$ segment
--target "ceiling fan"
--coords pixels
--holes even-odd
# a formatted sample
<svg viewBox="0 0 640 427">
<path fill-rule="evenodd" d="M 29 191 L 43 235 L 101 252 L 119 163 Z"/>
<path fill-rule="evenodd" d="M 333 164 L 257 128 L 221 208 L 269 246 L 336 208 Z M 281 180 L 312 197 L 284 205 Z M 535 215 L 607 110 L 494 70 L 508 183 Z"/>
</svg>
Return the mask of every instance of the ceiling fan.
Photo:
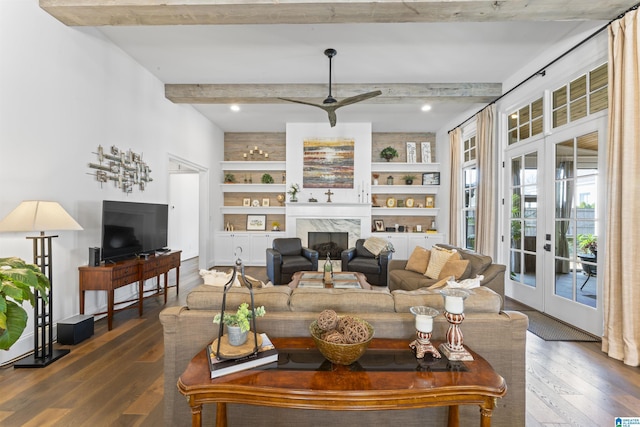
<svg viewBox="0 0 640 427">
<path fill-rule="evenodd" d="M 330 124 L 331 128 L 335 126 L 337 121 L 336 110 L 341 107 L 352 104 L 381 95 L 383 93 L 379 90 L 373 91 L 343 99 L 339 101 L 332 96 L 331 89 L 331 71 L 332 59 L 337 53 L 336 49 L 329 48 L 324 51 L 324 53 L 329 59 L 329 93 L 327 98 L 320 104 L 299 100 L 287 98 L 277 98 L 279 99 L 291 102 L 314 106 L 325 110 L 328 114 Z"/>
</svg>

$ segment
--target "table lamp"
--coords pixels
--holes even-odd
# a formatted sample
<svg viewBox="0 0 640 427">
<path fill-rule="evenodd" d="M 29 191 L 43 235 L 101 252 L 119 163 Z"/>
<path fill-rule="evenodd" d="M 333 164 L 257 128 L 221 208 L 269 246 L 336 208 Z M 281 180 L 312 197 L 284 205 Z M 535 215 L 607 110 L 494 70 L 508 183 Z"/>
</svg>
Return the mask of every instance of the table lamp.
<svg viewBox="0 0 640 427">
<path fill-rule="evenodd" d="M 69 353 L 69 349 L 59 350 L 53 350 L 53 285 L 52 262 L 52 238 L 59 237 L 55 235 L 45 235 L 45 231 L 81 230 L 83 229 L 62 207 L 59 203 L 50 201 L 24 201 L 0 222 L 0 232 L 23 232 L 40 231 L 39 236 L 28 236 L 33 242 L 33 263 L 39 267 L 42 273 L 48 277 L 50 284 L 47 305 L 38 291 L 33 292 L 35 296 L 34 311 L 34 350 L 33 354 L 15 363 L 14 368 L 29 368 L 44 367 Z"/>
</svg>

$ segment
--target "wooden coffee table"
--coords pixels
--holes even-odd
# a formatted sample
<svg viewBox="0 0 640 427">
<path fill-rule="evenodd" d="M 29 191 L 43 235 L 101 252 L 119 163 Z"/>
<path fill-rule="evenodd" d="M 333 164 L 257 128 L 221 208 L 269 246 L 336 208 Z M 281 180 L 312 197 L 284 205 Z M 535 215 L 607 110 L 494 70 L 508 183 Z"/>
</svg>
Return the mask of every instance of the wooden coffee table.
<svg viewBox="0 0 640 427">
<path fill-rule="evenodd" d="M 409 347 L 409 340 L 373 339 L 365 355 L 357 362 L 361 369 L 351 370 L 347 367 L 333 365 L 324 359 L 315 346 L 311 338 L 270 338 L 281 355 L 278 368 L 247 370 L 210 380 L 206 348 L 196 355 L 178 381 L 178 390 L 187 397 L 192 411 L 192 426 L 202 426 L 202 404 L 217 403 L 216 426 L 223 427 L 227 425 L 226 403 L 237 403 L 264 406 L 324 410 L 382 410 L 448 406 L 448 427 L 459 426 L 458 405 L 480 405 L 481 427 L 490 427 L 492 412 L 496 405 L 497 398 L 505 396 L 507 388 L 504 379 L 496 373 L 488 362 L 472 351 L 474 362 L 449 362 L 458 368 L 447 367 L 438 369 L 415 359 Z M 380 369 L 380 361 L 384 358 L 392 360 L 385 369 Z M 370 359 L 374 360 L 375 369 L 367 370 L 366 363 Z M 298 363 L 288 369 L 287 365 L 297 360 L 305 360 L 307 364 Z M 406 363 L 397 363 L 400 358 Z"/>
<path fill-rule="evenodd" d="M 325 284 L 323 281 L 323 272 L 305 271 L 300 271 L 293 274 L 292 279 L 288 286 L 294 289 L 298 287 L 321 288 L 350 289 L 372 289 L 371 285 L 366 281 L 366 277 L 363 273 L 357 272 L 336 272 L 333 276 L 333 284 Z"/>
</svg>

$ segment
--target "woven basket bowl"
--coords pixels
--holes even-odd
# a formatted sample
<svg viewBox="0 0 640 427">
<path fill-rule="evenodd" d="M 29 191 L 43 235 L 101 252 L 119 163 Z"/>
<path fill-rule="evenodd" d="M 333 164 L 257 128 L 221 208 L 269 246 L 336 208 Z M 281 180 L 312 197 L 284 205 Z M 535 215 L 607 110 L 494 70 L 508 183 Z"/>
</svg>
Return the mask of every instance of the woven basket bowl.
<svg viewBox="0 0 640 427">
<path fill-rule="evenodd" d="M 374 334 L 374 329 L 367 321 L 360 319 L 356 319 L 366 326 L 369 331 L 369 337 L 365 342 L 353 344 L 346 344 L 332 343 L 325 341 L 320 338 L 323 332 L 317 325 L 317 321 L 313 321 L 309 327 L 310 333 L 317 347 L 323 356 L 332 363 L 340 365 L 349 365 L 357 361 L 363 355 L 372 339 Z"/>
</svg>

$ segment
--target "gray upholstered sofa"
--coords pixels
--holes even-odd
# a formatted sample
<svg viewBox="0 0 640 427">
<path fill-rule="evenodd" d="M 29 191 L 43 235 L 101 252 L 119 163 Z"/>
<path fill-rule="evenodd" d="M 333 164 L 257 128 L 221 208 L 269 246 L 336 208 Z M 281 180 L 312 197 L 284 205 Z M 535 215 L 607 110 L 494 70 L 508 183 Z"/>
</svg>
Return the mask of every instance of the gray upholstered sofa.
<svg viewBox="0 0 640 427">
<path fill-rule="evenodd" d="M 480 284 L 493 290 L 500 295 L 504 297 L 504 277 L 506 269 L 505 265 L 493 263 L 492 258 L 488 256 L 450 245 L 442 244 L 437 245 L 447 249 L 455 249 L 460 253 L 462 260 L 469 260 L 469 267 L 465 273 L 459 280 L 470 278 L 475 278 L 478 274 L 484 277 Z M 422 274 L 418 273 L 414 271 L 406 270 L 407 260 L 391 260 L 389 264 L 389 288 L 391 291 L 398 290 L 414 290 L 428 287 L 436 283 L 440 279 L 431 279 Z"/>
<path fill-rule="evenodd" d="M 367 320 L 375 327 L 375 337 L 412 339 L 415 333 L 414 316 L 409 313 L 409 307 L 416 305 L 429 305 L 442 311 L 443 303 L 441 295 L 425 289 L 390 292 L 387 288 L 370 290 L 354 289 L 320 289 L 302 288 L 293 290 L 283 285 L 254 290 L 256 305 L 264 305 L 268 314 L 258 320 L 258 329 L 275 337 L 308 336 L 308 326 L 323 309 L 333 308 L 340 314 L 351 313 Z M 522 313 L 501 311 L 502 297 L 486 287 L 477 288 L 465 302 L 466 318 L 462 325 L 465 344 L 488 360 L 496 371 L 505 378 L 508 388 L 507 395 L 498 401 L 493 417 L 493 426 L 511 427 L 525 425 L 525 346 L 528 318 Z M 164 372 L 165 426 L 188 426 L 191 422 L 190 409 L 186 400 L 177 390 L 176 383 L 192 357 L 216 337 L 218 328 L 211 321 L 219 311 L 222 297 L 222 288 L 199 284 L 187 297 L 187 305 L 182 307 L 168 307 L 161 312 L 160 318 L 164 331 Z M 314 426 L 337 425 L 366 426 L 374 425 L 431 426 L 446 426 L 446 408 L 434 408 L 394 411 L 355 412 L 302 410 L 247 406 L 228 404 L 229 424 L 233 426 Z M 480 408 L 472 406 L 460 407 L 461 425 L 478 425 Z M 233 288 L 227 296 L 228 308 L 249 300 L 248 290 L 244 288 Z M 433 340 L 443 340 L 448 324 L 441 313 L 435 320 Z M 215 405 L 205 405 L 203 413 L 206 425 L 211 425 L 215 417 Z"/>
</svg>

